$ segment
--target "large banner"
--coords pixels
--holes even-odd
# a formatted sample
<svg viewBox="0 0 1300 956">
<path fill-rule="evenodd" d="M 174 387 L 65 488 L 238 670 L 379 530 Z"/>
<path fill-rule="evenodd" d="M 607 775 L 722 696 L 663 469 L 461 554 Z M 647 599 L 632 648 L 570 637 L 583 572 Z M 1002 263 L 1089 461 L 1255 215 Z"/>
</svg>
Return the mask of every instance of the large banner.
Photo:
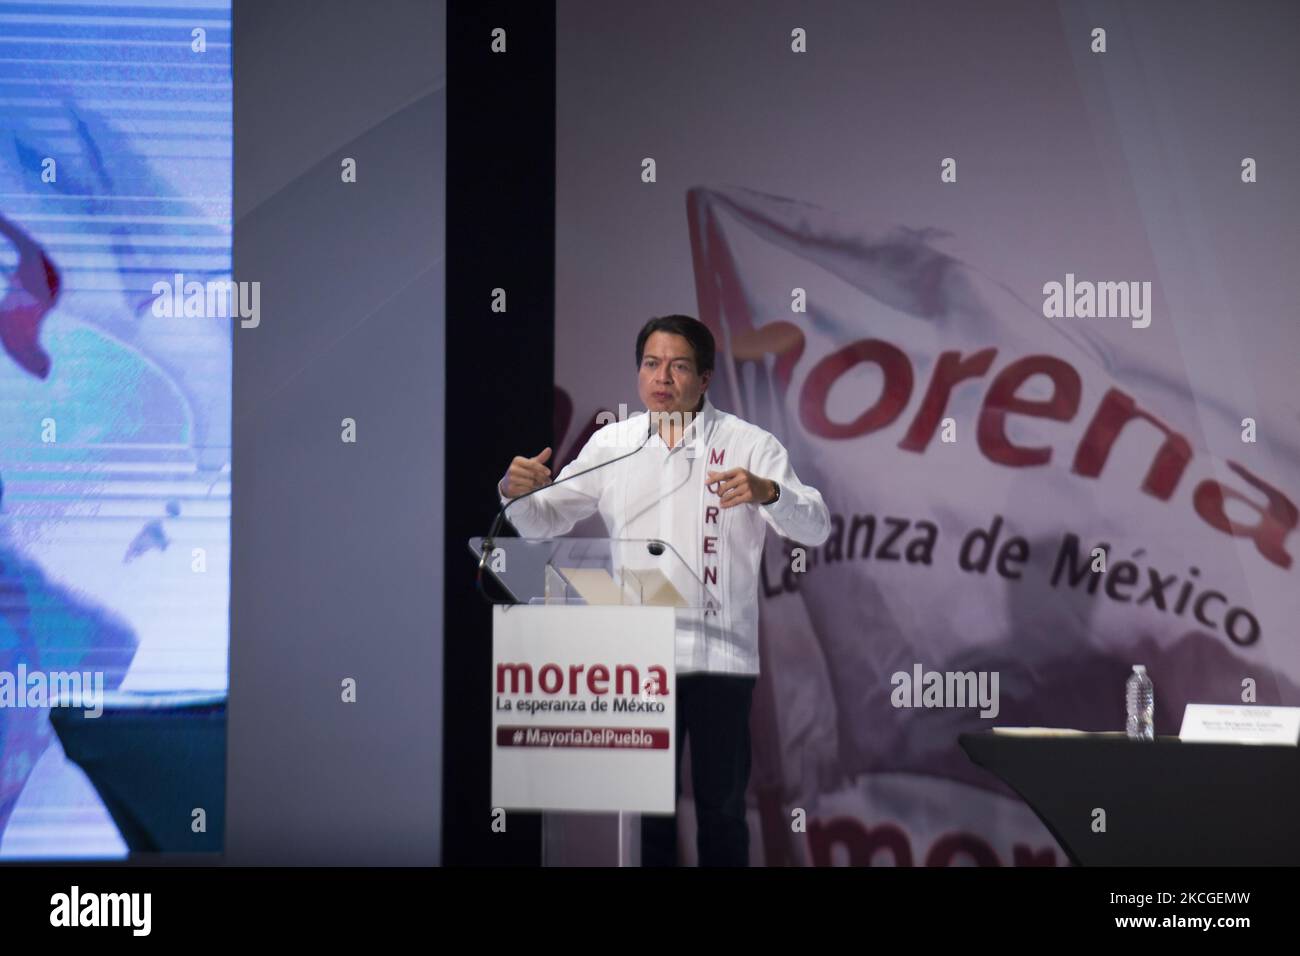
<svg viewBox="0 0 1300 956">
<path fill-rule="evenodd" d="M 869 825 L 845 823 L 890 796 L 885 782 L 824 790 L 826 774 L 852 780 L 901 774 L 908 800 L 897 816 L 915 830 L 923 806 L 948 807 L 942 863 L 959 848 L 977 862 L 1049 857 L 1038 822 L 993 797 L 1006 792 L 956 746 L 957 735 L 999 724 L 1122 730 L 1124 682 L 1133 663 L 1144 663 L 1157 684 L 1156 730 L 1175 735 L 1186 702 L 1297 703 L 1300 654 L 1287 635 L 1300 607 L 1292 580 L 1299 426 L 1270 415 L 1263 439 L 1247 414 L 1209 382 L 1190 382 L 1180 361 L 1157 362 L 1139 347 L 1117 354 L 1079 322 L 1050 320 L 986 276 L 906 232 L 875 234 L 802 202 L 741 189 L 699 189 L 687 197 L 701 314 L 721 343 L 717 401 L 786 439 L 802 478 L 822 490 L 833 511 L 833 536 L 797 567 L 788 542 L 765 561 L 765 643 L 785 793 L 784 817 L 802 800 L 813 803 L 808 844 L 812 862 L 826 863 L 837 844 L 857 863 L 890 844 Z M 807 616 L 816 642 L 796 648 L 775 623 L 788 618 L 792 602 Z M 808 311 L 791 311 L 791 287 L 811 286 Z M 834 701 L 834 721 L 819 721 L 809 702 Z M 1142 317 L 1112 317 L 1142 335 Z M 1229 458 L 1207 450 L 1237 445 Z"/>
<path fill-rule="evenodd" d="M 834 518 L 830 541 L 808 550 L 768 535 L 761 588 L 762 675 L 754 701 L 753 863 L 819 865 L 1064 865 L 1066 857 L 1026 804 L 960 750 L 958 735 L 1008 725 L 1123 731 L 1126 677 L 1140 663 L 1154 679 L 1156 733 L 1176 735 L 1186 702 L 1300 705 L 1300 650 L 1291 633 L 1300 611 L 1294 568 L 1300 487 L 1300 408 L 1293 385 L 1299 342 L 1291 286 L 1298 190 L 1258 171 L 1300 149 L 1273 80 L 1253 75 L 1247 63 L 1285 61 L 1300 24 L 1289 6 L 1262 4 L 1255 20 L 1228 34 L 1232 5 L 1124 5 L 1009 3 L 994 17 L 971 3 L 754 4 L 692 10 L 689 49 L 670 12 L 633 30 L 592 2 L 561 6 L 558 69 L 557 372 L 564 454 L 579 448 L 597 412 L 635 401 L 632 338 L 649 316 L 686 311 L 708 323 L 719 344 L 711 401 L 779 436 L 801 478 L 821 490 Z M 1247 125 L 1207 103 L 1251 102 Z M 1222 69 L 1197 69 L 1208 43 Z"/>
</svg>

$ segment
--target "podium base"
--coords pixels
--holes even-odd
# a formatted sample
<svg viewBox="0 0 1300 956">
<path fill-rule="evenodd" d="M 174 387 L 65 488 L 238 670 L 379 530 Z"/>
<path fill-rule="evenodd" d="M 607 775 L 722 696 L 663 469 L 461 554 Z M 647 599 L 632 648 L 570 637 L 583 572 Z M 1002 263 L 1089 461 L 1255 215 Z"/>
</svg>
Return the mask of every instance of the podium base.
<svg viewBox="0 0 1300 956">
<path fill-rule="evenodd" d="M 571 866 L 640 866 L 640 813 L 577 813 L 543 812 L 542 817 L 542 867 Z"/>
</svg>

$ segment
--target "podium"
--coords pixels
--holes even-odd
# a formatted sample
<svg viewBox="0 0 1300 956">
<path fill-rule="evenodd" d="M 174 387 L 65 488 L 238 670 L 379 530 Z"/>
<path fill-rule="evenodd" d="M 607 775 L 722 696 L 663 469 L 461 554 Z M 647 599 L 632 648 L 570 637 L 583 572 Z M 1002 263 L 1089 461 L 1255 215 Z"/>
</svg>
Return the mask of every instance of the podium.
<svg viewBox="0 0 1300 956">
<path fill-rule="evenodd" d="M 641 813 L 675 813 L 676 725 L 675 645 L 678 631 L 703 631 L 708 604 L 706 586 L 674 548 L 657 539 L 561 538 L 474 538 L 468 542 L 483 575 L 495 582 L 503 593 L 493 601 L 492 734 L 492 814 L 526 811 L 542 813 L 542 866 L 638 865 Z"/>
<path fill-rule="evenodd" d="M 1199 866 L 1296 865 L 1300 860 L 1300 751 L 1296 746 L 1181 742 L 1178 737 L 1158 737 L 1153 741 L 1130 741 L 1123 732 L 1038 737 L 982 732 L 959 735 L 959 743 L 974 763 L 995 773 L 1024 799 L 1060 844 L 1072 863 L 1087 866 Z M 1105 831 L 1096 829 L 1097 809 L 1105 811 Z"/>
</svg>

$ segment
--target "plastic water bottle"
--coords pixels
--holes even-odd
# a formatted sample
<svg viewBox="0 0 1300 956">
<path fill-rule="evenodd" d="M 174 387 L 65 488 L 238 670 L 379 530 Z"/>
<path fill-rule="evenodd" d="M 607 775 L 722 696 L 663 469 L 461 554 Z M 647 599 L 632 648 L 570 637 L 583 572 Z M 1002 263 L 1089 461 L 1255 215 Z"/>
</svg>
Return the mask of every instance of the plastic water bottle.
<svg viewBox="0 0 1300 956">
<path fill-rule="evenodd" d="M 1127 736 L 1131 739 L 1154 741 L 1154 690 L 1153 683 L 1147 675 L 1145 665 L 1134 665 L 1133 672 L 1128 678 L 1126 688 L 1127 720 Z"/>
</svg>

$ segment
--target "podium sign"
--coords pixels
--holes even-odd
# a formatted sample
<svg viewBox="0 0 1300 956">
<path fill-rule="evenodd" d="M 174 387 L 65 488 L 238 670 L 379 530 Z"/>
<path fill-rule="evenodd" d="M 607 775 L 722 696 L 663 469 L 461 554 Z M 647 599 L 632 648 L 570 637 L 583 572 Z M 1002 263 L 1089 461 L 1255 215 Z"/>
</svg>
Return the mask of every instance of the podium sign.
<svg viewBox="0 0 1300 956">
<path fill-rule="evenodd" d="M 675 808 L 675 608 L 631 605 L 519 604 L 493 607 L 492 806 L 509 810 L 672 813 Z"/>
</svg>

